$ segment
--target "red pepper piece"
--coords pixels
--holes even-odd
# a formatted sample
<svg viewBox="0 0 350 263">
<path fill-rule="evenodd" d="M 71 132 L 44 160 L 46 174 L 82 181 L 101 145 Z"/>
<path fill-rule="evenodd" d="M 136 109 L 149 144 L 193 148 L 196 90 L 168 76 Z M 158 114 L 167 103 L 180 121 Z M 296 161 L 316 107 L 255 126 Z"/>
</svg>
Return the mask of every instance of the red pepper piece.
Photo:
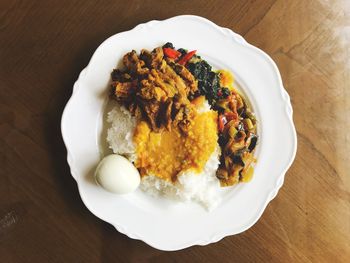
<svg viewBox="0 0 350 263">
<path fill-rule="evenodd" d="M 184 55 L 177 63 L 183 65 L 185 65 L 193 56 L 196 52 L 196 50 L 192 50 L 194 51 L 191 51 Z"/>
<path fill-rule="evenodd" d="M 220 113 L 218 120 L 218 127 L 220 132 L 222 132 L 224 129 L 225 125 L 227 122 L 227 120 L 225 116 L 221 114 Z"/>
<path fill-rule="evenodd" d="M 238 119 L 238 115 L 236 113 L 232 112 L 227 112 L 226 111 L 225 116 L 228 122 L 232 120 L 236 120 Z"/>
<path fill-rule="evenodd" d="M 170 48 L 163 48 L 163 51 L 166 56 L 170 58 L 175 59 L 181 56 L 181 53 L 178 51 L 174 49 Z"/>
</svg>

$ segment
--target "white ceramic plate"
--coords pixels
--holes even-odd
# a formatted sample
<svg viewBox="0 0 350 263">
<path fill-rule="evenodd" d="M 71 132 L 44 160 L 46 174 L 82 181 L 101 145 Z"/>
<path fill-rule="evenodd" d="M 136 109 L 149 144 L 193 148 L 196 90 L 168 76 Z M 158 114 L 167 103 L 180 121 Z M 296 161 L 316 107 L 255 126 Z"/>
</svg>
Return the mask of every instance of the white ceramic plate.
<svg viewBox="0 0 350 263">
<path fill-rule="evenodd" d="M 249 44 L 239 35 L 226 28 L 219 27 L 210 21 L 200 17 L 187 15 L 174 17 L 163 21 L 152 21 L 139 25 L 130 31 L 119 33 L 109 38 L 98 47 L 87 66 L 81 73 L 73 88 L 73 93 L 63 113 L 61 126 L 63 138 L 68 152 L 68 161 L 73 176 L 77 182 L 81 197 L 87 208 L 98 217 L 114 226 L 120 232 L 132 238 L 142 240 L 153 247 L 163 250 L 176 250 L 195 245 L 205 245 L 219 240 L 226 236 L 237 234 L 251 227 L 259 218 L 267 205 L 276 195 L 284 180 L 284 175 L 295 157 L 297 140 L 292 118 L 292 109 L 289 97 L 283 86 L 279 72 L 271 58 L 259 49 Z M 247 184 L 242 184 L 232 187 L 230 191 L 223 191 L 223 203 L 210 213 L 195 203 L 183 203 L 150 197 L 139 190 L 131 194 L 121 196 L 108 193 L 96 185 L 93 178 L 93 172 L 101 157 L 101 149 L 103 134 L 103 124 L 111 73 L 125 53 L 133 49 L 139 51 L 143 48 L 152 49 L 169 41 L 177 47 L 182 47 L 191 50 L 196 49 L 198 54 L 215 67 L 231 70 L 235 74 L 236 83 L 243 91 L 252 105 L 259 123 L 258 130 L 260 138 L 256 154 L 258 159 L 253 180 Z"/>
</svg>

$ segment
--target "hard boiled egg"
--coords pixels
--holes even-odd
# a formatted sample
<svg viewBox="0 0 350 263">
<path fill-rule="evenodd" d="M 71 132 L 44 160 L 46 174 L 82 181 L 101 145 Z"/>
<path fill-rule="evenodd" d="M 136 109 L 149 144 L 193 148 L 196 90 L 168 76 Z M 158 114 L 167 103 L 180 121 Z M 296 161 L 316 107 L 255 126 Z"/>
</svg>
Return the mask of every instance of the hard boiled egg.
<svg viewBox="0 0 350 263">
<path fill-rule="evenodd" d="M 98 165 L 95 172 L 95 177 L 98 184 L 108 191 L 119 194 L 124 194 L 129 193 L 135 190 L 139 186 L 140 182 L 140 176 L 138 171 L 134 165 L 130 161 L 124 157 L 116 154 L 112 154 L 103 158 Z"/>
</svg>

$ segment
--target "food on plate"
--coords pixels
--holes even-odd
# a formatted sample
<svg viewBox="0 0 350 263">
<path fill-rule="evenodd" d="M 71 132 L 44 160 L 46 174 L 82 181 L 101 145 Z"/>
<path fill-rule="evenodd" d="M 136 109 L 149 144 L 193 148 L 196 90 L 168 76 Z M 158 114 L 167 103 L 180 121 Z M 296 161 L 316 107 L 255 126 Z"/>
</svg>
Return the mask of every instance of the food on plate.
<svg viewBox="0 0 350 263">
<path fill-rule="evenodd" d="M 222 186 L 230 186 L 240 182 L 248 182 L 252 177 L 254 169 L 251 164 L 255 162 L 254 153 L 258 138 L 257 134 L 256 119 L 244 97 L 233 87 L 233 75 L 227 70 L 212 71 L 212 67 L 204 60 L 198 57 L 188 62 L 187 66 L 190 71 L 198 81 L 198 87 L 201 94 L 205 95 L 211 106 L 218 114 L 218 124 L 219 144 L 221 149 L 220 164 L 216 174 Z"/>
<path fill-rule="evenodd" d="M 108 130 L 107 140 L 114 153 L 122 154 L 134 164 L 141 176 L 141 189 L 155 195 L 162 195 L 182 200 L 194 200 L 210 209 L 220 202 L 219 193 L 223 186 L 231 186 L 239 182 L 248 182 L 253 175 L 254 151 L 258 140 L 256 119 L 247 101 L 235 88 L 232 74 L 225 70 L 214 71 L 210 65 L 193 50 L 176 49 L 170 42 L 150 52 L 144 49 L 138 54 L 134 50 L 124 55 L 123 60 L 124 68 L 113 69 L 111 96 L 116 102 L 115 107 L 108 114 L 108 121 L 111 126 Z"/>
<path fill-rule="evenodd" d="M 97 182 L 105 189 L 113 193 L 122 194 L 133 192 L 139 186 L 140 182 L 140 176 L 138 171 L 135 167 L 129 160 L 124 157 L 120 155 L 115 154 L 111 154 L 103 158 L 98 165 L 95 172 L 95 177 Z"/>
<path fill-rule="evenodd" d="M 187 126 L 185 134 L 179 126 L 172 125 L 171 129 L 160 132 L 152 130 L 147 121 L 141 121 L 136 127 L 134 135 L 134 142 L 136 146 L 136 153 L 138 157 L 134 165 L 139 169 L 142 176 L 149 174 L 153 174 L 164 180 L 175 182 L 180 172 L 191 169 L 198 172 L 202 171 L 205 164 L 217 146 L 217 114 L 210 110 L 206 112 L 195 114 L 195 117 L 191 118 L 191 123 Z"/>
<path fill-rule="evenodd" d="M 169 130 L 173 127 L 179 127 L 183 132 L 187 129 L 192 119 L 193 108 L 188 97 L 195 94 L 198 89 L 196 81 L 194 77 L 184 66 L 169 60 L 164 60 L 163 48 L 159 47 L 150 52 L 146 50 L 142 50 L 139 57 L 134 50 L 126 54 L 122 59 L 126 69 L 124 72 L 118 69 L 114 70 L 112 74 L 114 98 L 125 106 L 132 114 L 132 115 L 147 121 L 153 131 L 160 132 L 165 128 Z"/>
</svg>

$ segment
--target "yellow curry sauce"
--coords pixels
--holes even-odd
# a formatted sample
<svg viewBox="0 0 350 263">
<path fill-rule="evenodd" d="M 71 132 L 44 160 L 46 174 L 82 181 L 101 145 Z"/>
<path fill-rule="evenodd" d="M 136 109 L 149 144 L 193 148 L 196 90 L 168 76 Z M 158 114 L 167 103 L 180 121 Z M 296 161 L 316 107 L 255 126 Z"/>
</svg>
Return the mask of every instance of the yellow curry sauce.
<svg viewBox="0 0 350 263">
<path fill-rule="evenodd" d="M 207 161 L 217 146 L 218 135 L 217 132 L 217 113 L 212 110 L 202 113 L 195 113 L 187 135 L 182 134 L 178 127 L 174 127 L 170 130 L 165 130 L 161 132 L 153 132 L 146 121 L 142 121 L 137 124 L 134 135 L 134 142 L 137 147 L 136 150 L 138 158 L 135 164 L 140 171 L 141 176 L 151 174 L 168 181 L 176 181 L 178 175 L 182 172 L 192 170 L 198 173 L 202 171 Z"/>
</svg>

